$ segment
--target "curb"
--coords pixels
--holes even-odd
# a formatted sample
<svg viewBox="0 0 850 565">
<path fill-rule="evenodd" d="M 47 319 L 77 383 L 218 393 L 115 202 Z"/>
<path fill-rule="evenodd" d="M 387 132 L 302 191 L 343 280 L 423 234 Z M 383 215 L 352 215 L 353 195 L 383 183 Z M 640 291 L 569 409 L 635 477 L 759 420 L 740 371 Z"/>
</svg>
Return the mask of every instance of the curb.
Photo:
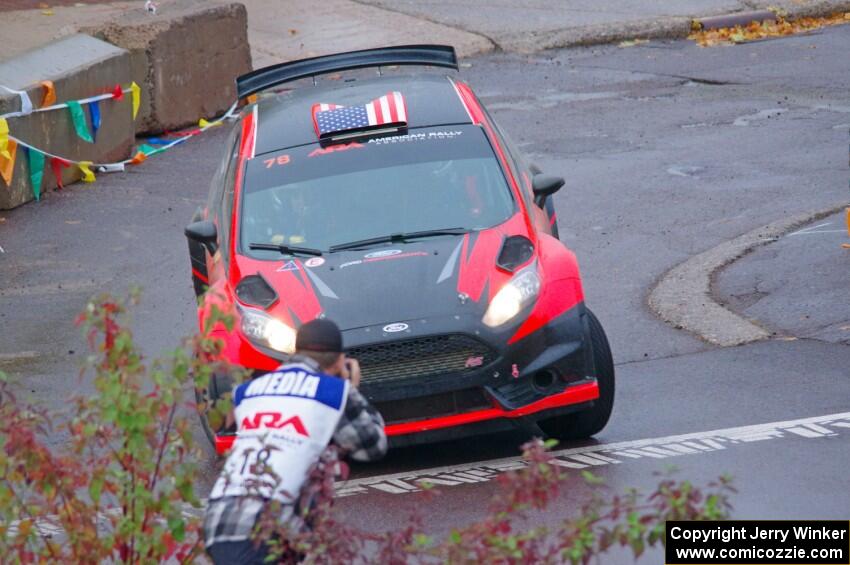
<svg viewBox="0 0 850 565">
<path fill-rule="evenodd" d="M 754 6 L 752 8 L 766 8 L 778 13 L 789 19 L 796 19 L 806 17 L 818 17 L 825 16 L 841 12 L 846 12 L 850 11 L 850 0 L 816 0 L 812 3 L 806 4 L 798 0 L 782 0 L 777 2 L 772 0 L 758 0 L 754 2 L 743 2 Z"/>
<path fill-rule="evenodd" d="M 754 1 L 741 3 L 753 10 L 701 16 L 672 16 L 615 24 L 601 24 L 542 32 L 510 35 L 498 40 L 490 38 L 501 50 L 527 54 L 550 49 L 608 44 L 637 39 L 654 40 L 685 39 L 693 32 L 693 25 L 703 29 L 714 29 L 722 24 L 745 26 L 754 21 L 774 20 L 778 14 L 790 20 L 806 17 L 820 17 L 842 12 L 850 12 L 850 0 L 822 0 L 809 5 L 801 5 L 798 0 L 775 3 Z"/>
<path fill-rule="evenodd" d="M 739 26 L 745 27 L 754 22 L 777 21 L 777 14 L 769 10 L 760 10 L 756 11 L 741 12 L 723 15 L 699 18 L 693 19 L 693 28 L 703 30 L 711 30 Z"/>
<path fill-rule="evenodd" d="M 536 33 L 508 36 L 498 42 L 499 47 L 504 50 L 527 54 L 550 49 L 607 44 L 636 39 L 685 39 L 691 32 L 692 17 L 666 17 L 661 19 L 644 20 L 625 23 L 614 26 L 610 24 L 601 24 Z"/>
<path fill-rule="evenodd" d="M 738 345 L 770 338 L 772 333 L 724 307 L 714 299 L 711 292 L 712 278 L 715 273 L 758 247 L 774 241 L 784 234 L 803 225 L 843 210 L 848 205 L 844 203 L 829 208 L 799 214 L 762 226 L 692 257 L 669 270 L 662 276 L 648 295 L 647 303 L 654 314 L 677 329 L 683 329 L 712 344 L 725 347 Z"/>
</svg>

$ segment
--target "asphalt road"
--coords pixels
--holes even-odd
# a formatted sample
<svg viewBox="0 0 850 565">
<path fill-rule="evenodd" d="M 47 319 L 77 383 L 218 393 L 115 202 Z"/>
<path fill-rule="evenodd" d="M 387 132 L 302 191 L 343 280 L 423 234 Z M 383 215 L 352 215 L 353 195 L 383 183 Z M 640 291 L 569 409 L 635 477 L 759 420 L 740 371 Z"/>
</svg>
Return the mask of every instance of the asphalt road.
<svg viewBox="0 0 850 565">
<path fill-rule="evenodd" d="M 847 284 L 850 271 L 850 250 L 841 246 L 850 243 L 845 210 L 812 222 L 781 237 L 778 241 L 765 245 L 723 271 L 716 278 L 714 289 L 721 301 L 777 334 L 850 344 L 850 303 L 847 299 Z"/>
<path fill-rule="evenodd" d="M 563 445 L 560 460 L 577 474 L 562 501 L 531 519 L 552 524 L 575 508 L 585 489 L 578 484 L 578 468 L 589 465 L 615 489 L 653 486 L 659 472 L 675 464 L 681 476 L 702 484 L 727 471 L 737 479 L 736 516 L 742 518 L 847 518 L 850 501 L 846 470 L 850 454 L 850 346 L 812 331 L 790 340 L 798 326 L 785 324 L 776 340 L 719 350 L 654 318 L 644 302 L 649 288 L 666 270 L 691 256 L 756 227 L 793 214 L 847 203 L 847 138 L 850 127 L 847 62 L 850 51 L 850 26 L 815 34 L 724 48 L 700 49 L 687 42 L 555 51 L 528 57 L 498 54 L 470 60 L 462 73 L 524 150 L 547 172 L 564 175 L 568 185 L 555 197 L 562 239 L 579 254 L 588 302 L 608 330 L 618 371 L 618 393 L 611 423 L 592 443 Z M 74 377 L 85 347 L 70 321 L 89 295 L 103 291 L 122 293 L 134 283 L 144 288 L 143 304 L 134 313 L 134 334 L 150 356 L 176 345 L 179 337 L 193 331 L 194 311 L 183 226 L 204 196 L 225 132 L 212 132 L 124 174 L 101 177 L 92 187 L 77 185 L 37 203 L 0 215 L 0 341 L 0 368 L 19 378 L 20 386 L 54 410 L 61 410 L 70 394 L 88 388 Z M 522 437 L 502 435 L 394 451 L 380 464 L 356 467 L 339 505 L 345 515 L 371 529 L 391 527 L 417 506 L 424 513 L 428 528 L 438 532 L 480 516 L 493 489 L 492 475 L 512 462 Z M 845 260 L 820 262 L 833 287 L 819 294 L 810 315 L 829 313 L 833 302 L 846 298 L 846 249 Z M 441 478 L 446 495 L 424 506 L 412 489 L 412 478 Z M 757 252 L 732 267 L 741 286 L 758 269 L 768 278 L 774 270 L 769 256 L 754 265 Z M 783 250 L 783 273 L 810 251 L 801 236 L 798 248 Z M 783 317 L 790 305 L 776 300 L 763 320 Z M 793 276 L 803 293 L 810 273 L 804 267 Z M 215 467 L 210 453 L 203 489 Z"/>
</svg>

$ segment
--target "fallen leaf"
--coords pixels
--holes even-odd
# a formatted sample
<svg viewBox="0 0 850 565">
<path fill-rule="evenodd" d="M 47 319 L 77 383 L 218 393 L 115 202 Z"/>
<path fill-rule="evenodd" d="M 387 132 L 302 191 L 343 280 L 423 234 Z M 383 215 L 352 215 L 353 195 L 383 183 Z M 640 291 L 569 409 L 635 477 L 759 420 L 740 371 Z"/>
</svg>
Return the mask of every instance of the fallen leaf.
<svg viewBox="0 0 850 565">
<path fill-rule="evenodd" d="M 42 10 L 41 14 L 47 16 L 53 16 L 54 14 L 53 10 Z"/>
<path fill-rule="evenodd" d="M 846 249 L 850 249 L 850 244 L 845 244 L 847 243 L 843 244 L 842 243 L 842 247 Z"/>
<path fill-rule="evenodd" d="M 297 29 L 289 29 L 288 31 L 291 36 L 293 36 L 297 34 L 298 33 Z"/>
<path fill-rule="evenodd" d="M 752 22 L 746 26 L 737 26 L 733 28 L 724 28 L 708 30 L 696 30 L 687 37 L 704 47 L 742 43 L 765 38 L 786 36 L 810 31 L 828 26 L 850 23 L 850 12 L 843 12 L 824 17 L 812 17 L 789 20 L 785 19 L 786 15 L 778 10 L 773 10 L 777 15 L 777 21 Z"/>
<path fill-rule="evenodd" d="M 634 46 L 643 44 L 648 43 L 648 40 L 642 39 L 635 39 L 633 40 L 620 42 L 618 46 L 622 48 L 634 47 Z"/>
</svg>

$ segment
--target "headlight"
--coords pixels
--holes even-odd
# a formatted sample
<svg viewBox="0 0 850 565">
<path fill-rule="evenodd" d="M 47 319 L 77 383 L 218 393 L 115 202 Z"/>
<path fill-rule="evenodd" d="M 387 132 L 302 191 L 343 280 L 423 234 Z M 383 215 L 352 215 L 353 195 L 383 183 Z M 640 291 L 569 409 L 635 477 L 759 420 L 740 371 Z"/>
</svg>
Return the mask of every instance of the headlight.
<svg viewBox="0 0 850 565">
<path fill-rule="evenodd" d="M 252 341 L 260 345 L 285 353 L 293 353 L 295 349 L 296 333 L 294 329 L 279 320 L 258 311 L 249 309 L 243 309 L 241 327 L 243 333 Z"/>
<path fill-rule="evenodd" d="M 512 278 L 493 298 L 482 320 L 488 327 L 497 327 L 512 319 L 524 308 L 537 298 L 540 288 L 540 278 L 533 266 L 522 271 Z"/>
</svg>

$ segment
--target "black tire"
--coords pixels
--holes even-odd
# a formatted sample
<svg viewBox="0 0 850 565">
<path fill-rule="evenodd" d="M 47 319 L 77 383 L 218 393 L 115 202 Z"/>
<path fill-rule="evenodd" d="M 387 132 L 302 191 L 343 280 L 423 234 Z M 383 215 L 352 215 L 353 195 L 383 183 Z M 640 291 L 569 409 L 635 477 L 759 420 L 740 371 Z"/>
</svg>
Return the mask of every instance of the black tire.
<svg viewBox="0 0 850 565">
<path fill-rule="evenodd" d="M 232 391 L 232 378 L 228 375 L 214 373 L 207 388 L 196 388 L 195 391 L 196 402 L 202 427 L 205 434 L 214 447 L 216 432 L 212 427 L 207 414 L 210 408 L 215 405 L 216 400 L 220 398 L 226 393 Z"/>
<path fill-rule="evenodd" d="M 590 335 L 597 380 L 601 396 L 595 401 L 592 408 L 575 413 L 551 418 L 538 422 L 541 429 L 548 435 L 561 440 L 569 440 L 586 439 L 600 432 L 608 422 L 613 407 L 615 391 L 615 371 L 610 346 L 601 323 L 588 308 L 587 313 L 590 330 Z"/>
</svg>

